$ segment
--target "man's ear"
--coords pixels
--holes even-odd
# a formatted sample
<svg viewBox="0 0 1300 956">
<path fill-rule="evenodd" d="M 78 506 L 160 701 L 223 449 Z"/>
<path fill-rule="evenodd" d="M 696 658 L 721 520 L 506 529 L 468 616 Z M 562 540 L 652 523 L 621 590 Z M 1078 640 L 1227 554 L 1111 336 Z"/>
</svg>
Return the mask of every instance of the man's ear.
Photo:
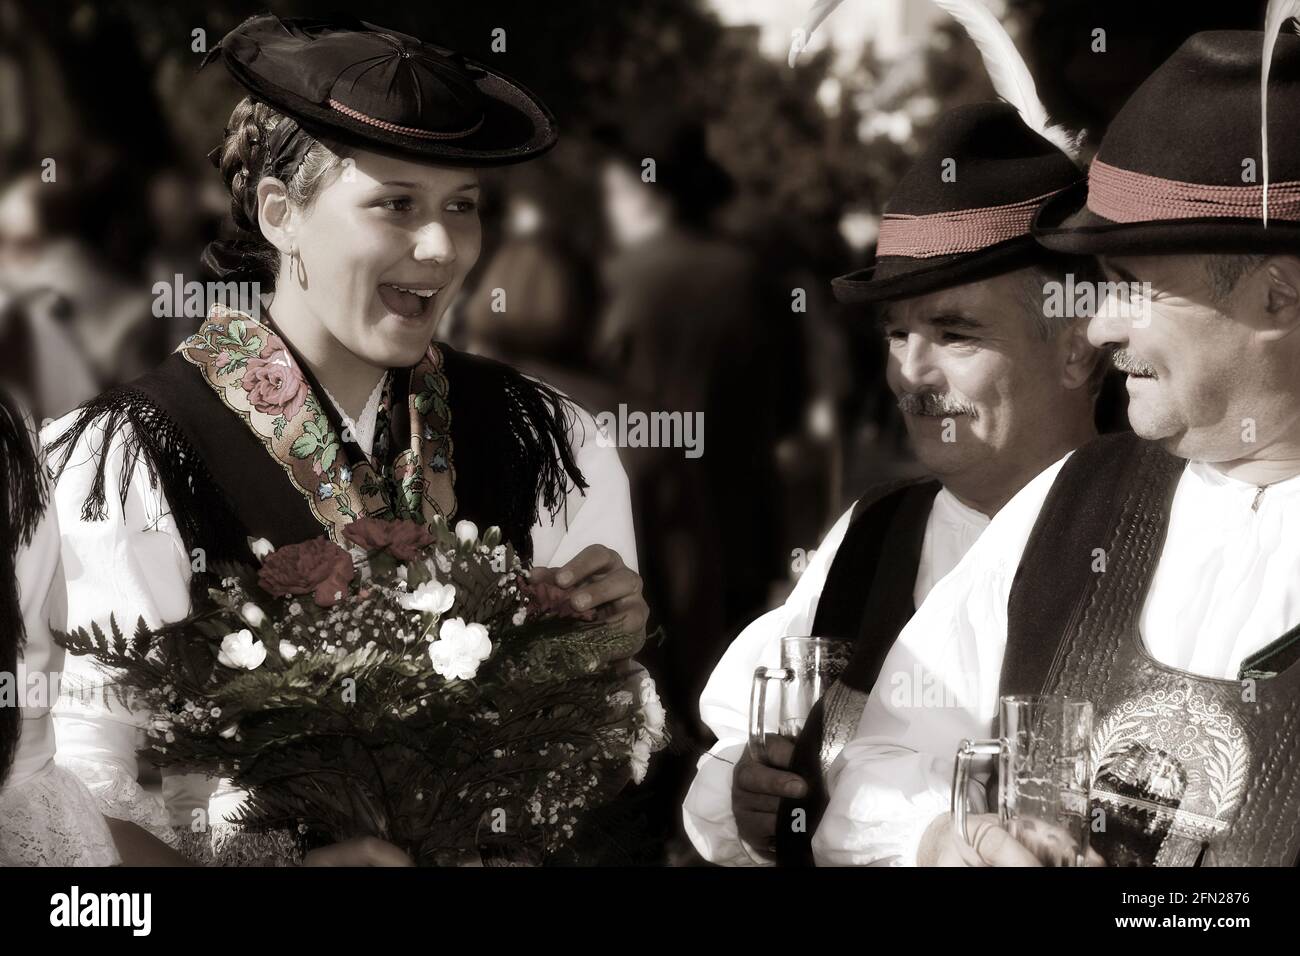
<svg viewBox="0 0 1300 956">
<path fill-rule="evenodd" d="M 1264 307 L 1261 317 L 1261 335 L 1278 337 L 1289 334 L 1300 326 L 1300 257 L 1288 255 L 1270 256 L 1256 274 L 1260 281 Z"/>
<path fill-rule="evenodd" d="M 289 200 L 286 188 L 283 183 L 272 177 L 263 177 L 257 186 L 258 222 L 262 233 L 268 241 L 287 257 L 296 249 L 296 213 Z"/>
<path fill-rule="evenodd" d="M 1096 371 L 1098 363 L 1104 360 L 1104 354 L 1089 342 L 1087 332 L 1089 318 L 1079 318 L 1072 321 L 1068 329 L 1062 333 L 1063 338 L 1061 344 L 1064 354 L 1064 363 L 1062 371 L 1062 383 L 1067 390 L 1074 390 L 1088 386 Z"/>
</svg>

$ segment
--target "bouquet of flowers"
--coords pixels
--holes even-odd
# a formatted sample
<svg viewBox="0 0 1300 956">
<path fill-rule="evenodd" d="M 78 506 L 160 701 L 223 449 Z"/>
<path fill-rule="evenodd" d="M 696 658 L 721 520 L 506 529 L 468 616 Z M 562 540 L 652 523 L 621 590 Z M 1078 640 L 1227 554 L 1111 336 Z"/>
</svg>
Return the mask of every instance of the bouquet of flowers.
<svg viewBox="0 0 1300 956">
<path fill-rule="evenodd" d="M 218 566 L 222 586 L 211 590 L 212 605 L 182 621 L 153 629 L 141 622 L 129 639 L 112 620 L 107 634 L 97 625 L 60 637 L 71 653 L 91 654 L 118 673 L 118 688 L 154 714 L 147 732 L 147 755 L 156 765 L 229 778 L 249 793 L 237 822 L 250 832 L 291 829 L 305 847 L 367 835 L 393 842 L 420 864 L 456 864 L 493 856 L 542 863 L 571 841 L 586 816 L 645 773 L 651 753 L 665 745 L 664 713 L 650 678 L 629 661 L 641 640 L 585 615 L 565 614 L 562 593 L 546 584 L 531 585 L 520 560 L 494 527 L 481 536 L 471 522 L 433 524 L 361 518 L 343 531 L 351 550 L 321 538 L 276 550 L 258 549 L 262 566 Z"/>
</svg>

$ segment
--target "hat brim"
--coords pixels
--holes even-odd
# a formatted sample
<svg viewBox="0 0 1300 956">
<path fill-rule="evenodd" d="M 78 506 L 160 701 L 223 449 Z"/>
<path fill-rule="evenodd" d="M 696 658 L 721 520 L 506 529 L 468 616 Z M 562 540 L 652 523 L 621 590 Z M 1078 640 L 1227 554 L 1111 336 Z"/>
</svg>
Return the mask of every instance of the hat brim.
<svg viewBox="0 0 1300 956">
<path fill-rule="evenodd" d="M 1047 201 L 1035 217 L 1032 229 L 1033 237 L 1047 249 L 1063 253 L 1086 255 L 1152 255 L 1198 253 L 1233 253 L 1300 252 L 1300 223 L 1274 219 L 1266 229 L 1259 220 L 1214 217 L 1121 223 L 1098 215 L 1086 206 L 1086 183 Z"/>
<path fill-rule="evenodd" d="M 534 94 L 513 80 L 476 65 L 472 69 L 473 82 L 482 98 L 484 117 L 476 132 L 453 139 L 421 140 L 368 123 L 304 98 L 265 79 L 231 56 L 225 61 L 237 80 L 259 99 L 292 118 L 312 135 L 359 149 L 379 152 L 439 165 L 483 167 L 516 163 L 540 156 L 556 145 L 558 133 L 554 116 Z"/>
<path fill-rule="evenodd" d="M 992 277 L 1032 265 L 1042 257 L 1042 250 L 1031 236 L 1022 236 L 976 252 L 937 257 L 921 266 L 887 277 L 875 278 L 882 263 L 832 279 L 832 287 L 837 301 L 848 304 L 868 303 L 908 298 Z"/>
</svg>

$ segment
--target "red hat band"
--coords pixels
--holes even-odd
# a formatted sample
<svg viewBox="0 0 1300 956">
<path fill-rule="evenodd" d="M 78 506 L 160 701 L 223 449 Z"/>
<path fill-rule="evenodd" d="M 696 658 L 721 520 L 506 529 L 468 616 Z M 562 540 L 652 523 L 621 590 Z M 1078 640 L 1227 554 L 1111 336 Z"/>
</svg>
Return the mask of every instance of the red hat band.
<svg viewBox="0 0 1300 956">
<path fill-rule="evenodd" d="M 920 215 L 886 213 L 882 218 L 877 246 L 877 257 L 897 256 L 923 258 L 976 252 L 1009 240 L 1029 235 L 1031 223 L 1043 202 L 1064 190 L 1054 190 L 1039 196 L 1014 203 Z"/>
<path fill-rule="evenodd" d="M 1224 186 L 1178 181 L 1126 170 L 1095 160 L 1089 169 L 1087 208 L 1098 215 L 1120 224 L 1163 220 L 1213 218 L 1262 219 L 1263 211 L 1263 185 Z M 1300 222 L 1300 181 L 1272 182 L 1269 187 L 1269 217 Z"/>
</svg>

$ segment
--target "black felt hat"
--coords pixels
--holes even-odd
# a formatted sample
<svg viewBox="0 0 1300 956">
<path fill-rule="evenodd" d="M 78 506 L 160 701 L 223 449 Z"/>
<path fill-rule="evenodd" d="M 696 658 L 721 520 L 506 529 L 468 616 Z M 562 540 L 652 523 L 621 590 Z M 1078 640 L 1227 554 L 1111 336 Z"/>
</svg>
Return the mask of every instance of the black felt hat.
<svg viewBox="0 0 1300 956">
<path fill-rule="evenodd" d="M 935 135 L 889 197 L 882 219 L 876 261 L 871 267 L 832 280 L 837 300 L 853 303 L 905 298 L 1012 271 L 1042 260 L 1046 255 L 1030 234 L 1030 223 L 1045 199 L 1082 181 L 1082 173 L 1068 154 L 1027 126 L 1014 106 L 999 102 L 968 105 L 948 111 L 937 123 Z"/>
<path fill-rule="evenodd" d="M 553 115 L 531 92 L 501 73 L 456 53 L 402 33 L 353 19 L 282 18 L 270 13 L 250 18 L 226 35 L 204 61 L 219 55 L 236 80 L 256 98 L 294 119 L 308 133 L 358 148 L 398 155 L 439 165 L 488 166 L 520 162 L 546 152 L 558 139 Z"/>
<path fill-rule="evenodd" d="M 1264 33 L 1257 31 L 1218 31 L 1194 34 L 1135 91 L 1108 128 L 1089 171 L 1088 185 L 1045 204 L 1034 225 L 1034 235 L 1048 248 L 1064 252 L 1096 254 L 1154 254 L 1189 252 L 1300 251 L 1300 123 L 1300 36 L 1282 35 L 1275 46 L 1269 81 L 1269 220 L 1264 226 L 1261 142 L 1261 64 Z"/>
</svg>

